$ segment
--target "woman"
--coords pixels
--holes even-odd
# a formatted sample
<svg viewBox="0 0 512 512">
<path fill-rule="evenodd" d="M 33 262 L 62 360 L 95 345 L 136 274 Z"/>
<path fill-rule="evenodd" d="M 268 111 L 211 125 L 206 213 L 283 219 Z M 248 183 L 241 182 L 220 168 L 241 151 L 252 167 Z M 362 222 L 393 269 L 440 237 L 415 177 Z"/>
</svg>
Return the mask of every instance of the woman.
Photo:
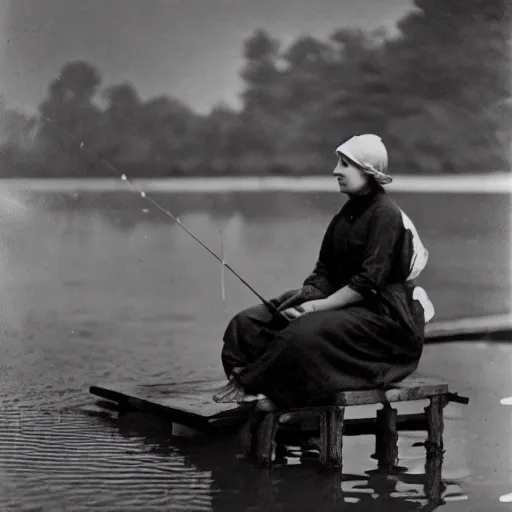
<svg viewBox="0 0 512 512">
<path fill-rule="evenodd" d="M 213 398 L 218 402 L 246 401 L 267 398 L 277 407 L 285 408 L 327 403 L 334 393 L 345 390 L 357 390 L 383 387 L 404 378 L 416 369 L 422 352 L 425 322 L 433 316 L 433 309 L 423 289 L 414 286 L 413 280 L 425 266 L 428 256 L 410 220 L 389 197 L 382 186 L 393 181 L 387 173 L 388 158 L 386 149 L 379 136 L 367 134 L 353 137 L 336 149 L 338 160 L 334 173 L 341 191 L 349 198 L 327 227 L 314 271 L 305 280 L 301 289 L 287 292 L 272 302 L 289 321 L 283 326 L 263 304 L 242 311 L 232 319 L 225 331 L 222 360 L 229 383 Z"/>
</svg>

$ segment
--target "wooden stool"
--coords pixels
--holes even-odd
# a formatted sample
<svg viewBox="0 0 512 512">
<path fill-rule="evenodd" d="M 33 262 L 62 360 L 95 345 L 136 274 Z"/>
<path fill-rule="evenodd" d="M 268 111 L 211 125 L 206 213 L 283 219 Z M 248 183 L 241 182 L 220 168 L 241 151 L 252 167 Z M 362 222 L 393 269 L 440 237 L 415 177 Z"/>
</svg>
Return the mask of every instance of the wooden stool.
<svg viewBox="0 0 512 512">
<path fill-rule="evenodd" d="M 443 455 L 443 409 L 451 401 L 468 404 L 469 400 L 449 392 L 447 383 L 436 379 L 414 375 L 398 383 L 393 388 L 341 392 L 334 397 L 332 405 L 284 410 L 263 410 L 257 404 L 250 420 L 246 442 L 246 455 L 261 465 L 271 466 L 275 445 L 275 437 L 280 424 L 290 417 L 297 416 L 301 418 L 316 417 L 320 419 L 320 465 L 326 468 L 342 468 L 342 457 L 345 407 L 358 405 L 383 404 L 383 408 L 378 411 L 372 430 L 376 437 L 376 452 L 374 457 L 378 459 L 379 467 L 391 468 L 398 463 L 398 419 L 397 410 L 391 407 L 391 403 L 429 399 L 431 404 L 424 409 L 423 417 L 428 435 L 426 443 L 427 454 Z"/>
</svg>

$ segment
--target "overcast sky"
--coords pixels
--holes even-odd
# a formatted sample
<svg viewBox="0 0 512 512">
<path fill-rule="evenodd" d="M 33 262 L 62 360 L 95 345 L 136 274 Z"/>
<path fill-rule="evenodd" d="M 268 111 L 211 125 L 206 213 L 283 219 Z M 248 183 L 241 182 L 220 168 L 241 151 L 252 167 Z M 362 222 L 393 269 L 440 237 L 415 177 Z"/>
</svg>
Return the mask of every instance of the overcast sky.
<svg viewBox="0 0 512 512">
<path fill-rule="evenodd" d="M 242 62 L 243 41 L 257 28 L 264 28 L 285 44 L 304 33 L 325 39 L 337 29 L 346 27 L 371 29 L 383 26 L 392 29 L 397 21 L 413 8 L 413 0 L 0 0 L 0 93 L 10 105 L 32 111 L 44 95 L 48 84 L 58 73 L 63 64 L 75 59 L 85 59 L 95 65 L 102 74 L 103 84 L 131 81 L 143 97 L 165 94 L 182 99 L 196 110 L 205 112 L 221 99 L 235 106 L 241 87 L 239 73 Z"/>
</svg>

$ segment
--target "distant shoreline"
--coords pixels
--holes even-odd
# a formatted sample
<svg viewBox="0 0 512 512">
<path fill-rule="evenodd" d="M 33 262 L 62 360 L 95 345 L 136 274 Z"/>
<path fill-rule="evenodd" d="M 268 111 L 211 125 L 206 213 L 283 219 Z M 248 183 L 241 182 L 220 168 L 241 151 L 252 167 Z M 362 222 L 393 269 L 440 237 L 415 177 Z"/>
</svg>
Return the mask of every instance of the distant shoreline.
<svg viewBox="0 0 512 512">
<path fill-rule="evenodd" d="M 132 184 L 138 190 L 143 190 L 148 192 L 211 193 L 236 192 L 338 192 L 335 180 L 329 176 L 271 177 L 272 176 L 260 177 L 253 176 L 241 177 L 226 176 L 224 177 L 188 177 L 157 179 L 133 179 Z M 392 184 L 386 186 L 387 190 L 401 192 L 478 193 L 512 193 L 512 173 L 508 172 L 465 175 L 438 175 L 432 176 L 396 175 Z M 0 180 L 0 189 L 32 191 L 81 192 L 95 191 L 102 192 L 114 192 L 133 189 L 129 183 L 123 183 L 122 179 L 70 178 L 55 179 L 49 178 L 6 178 Z"/>
</svg>

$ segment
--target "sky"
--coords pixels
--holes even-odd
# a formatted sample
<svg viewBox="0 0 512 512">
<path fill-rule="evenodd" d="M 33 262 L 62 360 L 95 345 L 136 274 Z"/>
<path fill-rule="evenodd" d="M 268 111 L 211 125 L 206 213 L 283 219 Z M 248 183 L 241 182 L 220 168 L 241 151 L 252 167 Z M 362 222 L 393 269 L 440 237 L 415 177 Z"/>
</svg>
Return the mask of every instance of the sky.
<svg viewBox="0 0 512 512">
<path fill-rule="evenodd" d="M 206 112 L 221 101 L 237 108 L 243 83 L 239 75 L 243 61 L 243 43 L 256 29 L 263 28 L 280 41 L 284 47 L 301 35 L 311 35 L 325 40 L 339 28 L 358 28 L 369 30 L 384 27 L 393 30 L 397 21 L 414 8 L 413 0 L 0 0 L 0 93 L 8 105 L 30 112 L 34 110 L 45 95 L 49 82 L 57 77 L 62 66 L 72 60 L 85 59 L 101 72 L 103 86 L 129 81 L 133 83 L 143 99 L 164 94 L 179 99 L 199 112 Z"/>
</svg>

